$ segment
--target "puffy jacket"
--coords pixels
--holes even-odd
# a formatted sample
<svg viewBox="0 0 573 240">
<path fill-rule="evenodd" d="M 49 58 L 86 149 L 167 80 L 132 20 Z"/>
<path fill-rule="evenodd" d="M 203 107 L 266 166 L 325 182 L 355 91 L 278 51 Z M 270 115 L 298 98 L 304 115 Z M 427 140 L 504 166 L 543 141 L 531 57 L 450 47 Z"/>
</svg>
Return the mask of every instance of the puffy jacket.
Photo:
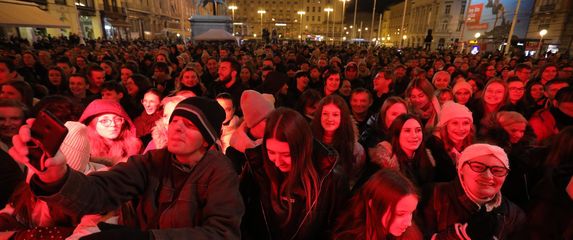
<svg viewBox="0 0 573 240">
<path fill-rule="evenodd" d="M 251 149 L 247 149 L 246 154 L 248 161 L 242 176 L 241 189 L 247 210 L 243 219 L 242 226 L 243 239 L 325 239 L 330 235 L 329 231 L 332 227 L 341 207 L 348 200 L 348 179 L 341 169 L 337 164 L 337 154 L 327 149 L 315 139 L 313 153 L 313 160 L 319 176 L 321 187 L 316 205 L 309 211 L 305 210 L 306 199 L 303 188 L 295 189 L 292 198 L 287 200 L 292 202 L 293 206 L 291 221 L 282 226 L 272 207 L 279 205 L 277 199 L 270 199 L 271 193 L 271 185 L 263 167 L 262 146 Z"/>
</svg>

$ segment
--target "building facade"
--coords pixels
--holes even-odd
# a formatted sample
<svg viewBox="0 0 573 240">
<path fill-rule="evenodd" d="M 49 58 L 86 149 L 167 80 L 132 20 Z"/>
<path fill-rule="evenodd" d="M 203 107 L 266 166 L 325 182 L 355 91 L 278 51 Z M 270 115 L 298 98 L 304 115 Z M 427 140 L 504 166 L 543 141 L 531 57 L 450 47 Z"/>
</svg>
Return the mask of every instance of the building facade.
<svg viewBox="0 0 573 240">
<path fill-rule="evenodd" d="M 283 38 L 290 39 L 299 39 L 300 34 L 307 38 L 318 39 L 331 39 L 340 38 L 342 26 L 342 11 L 343 3 L 337 0 L 325 0 L 321 1 L 313 0 L 236 0 L 232 1 L 227 1 L 227 5 L 238 7 L 234 11 L 235 35 L 241 36 L 245 38 L 259 38 L 262 31 L 261 27 L 270 31 L 271 33 L 273 29 Z M 231 9 L 226 12 L 229 15 L 233 14 Z M 329 12 L 325 10 L 333 9 Z"/>
<path fill-rule="evenodd" d="M 571 55 L 573 55 L 573 12 L 571 11 L 573 8 L 573 0 L 537 0 L 535 3 L 530 22 L 526 38 L 535 43 L 539 41 L 541 37 L 539 33 L 543 29 L 547 30 L 547 34 L 543 38 L 542 51 L 567 52 Z M 529 49 L 534 51 L 537 45 Z"/>
</svg>

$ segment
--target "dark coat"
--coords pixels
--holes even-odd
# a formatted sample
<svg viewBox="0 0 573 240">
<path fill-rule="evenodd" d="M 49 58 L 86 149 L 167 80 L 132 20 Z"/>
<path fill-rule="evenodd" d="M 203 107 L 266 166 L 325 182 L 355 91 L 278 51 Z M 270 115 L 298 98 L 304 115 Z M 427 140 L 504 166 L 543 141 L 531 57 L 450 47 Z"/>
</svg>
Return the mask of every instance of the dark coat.
<svg viewBox="0 0 573 240">
<path fill-rule="evenodd" d="M 293 206 L 291 221 L 281 226 L 279 217 L 273 208 L 280 205 L 275 199 L 271 199 L 271 185 L 263 167 L 262 146 L 246 150 L 248 165 L 242 175 L 241 190 L 248 211 L 243 219 L 242 227 L 243 239 L 326 239 L 342 206 L 348 200 L 348 181 L 342 170 L 337 164 L 337 156 L 321 146 L 316 141 L 313 153 L 316 168 L 318 172 L 321 187 L 318 199 L 311 211 L 305 210 L 306 199 L 302 188 L 294 190 L 292 198 L 287 200 L 292 202 Z"/>
<path fill-rule="evenodd" d="M 427 195 L 427 197 L 422 205 L 424 215 L 426 235 L 430 238 L 434 233 L 437 240 L 446 239 L 459 239 L 453 226 L 458 223 L 463 224 L 468 222 L 479 210 L 478 205 L 470 200 L 462 188 L 459 180 L 446 183 L 439 183 L 434 186 Z M 500 206 L 492 210 L 497 216 L 497 233 L 494 235 L 499 239 L 508 239 L 512 234 L 516 233 L 525 221 L 525 214 L 519 207 L 503 197 Z"/>
<path fill-rule="evenodd" d="M 31 182 L 32 189 L 36 195 L 50 204 L 56 204 L 69 211 L 81 214 L 100 213 L 118 209 L 122 203 L 137 198 L 136 211 L 137 225 L 144 230 L 150 230 L 155 239 L 187 239 L 190 235 L 195 239 L 240 239 L 240 221 L 244 211 L 244 206 L 238 190 L 239 181 L 228 159 L 219 152 L 211 151 L 191 169 L 183 170 L 181 166 L 176 166 L 174 156 L 165 149 L 151 150 L 143 155 L 132 156 L 126 163 L 121 163 L 104 172 L 97 172 L 86 176 L 79 172 L 69 169 L 60 188 L 55 190 L 45 185 L 35 176 Z M 183 184 L 179 189 L 176 182 Z M 181 188 L 179 196 L 175 193 Z M 177 175 L 183 176 L 177 181 Z M 164 211 L 156 212 L 161 207 Z"/>
</svg>

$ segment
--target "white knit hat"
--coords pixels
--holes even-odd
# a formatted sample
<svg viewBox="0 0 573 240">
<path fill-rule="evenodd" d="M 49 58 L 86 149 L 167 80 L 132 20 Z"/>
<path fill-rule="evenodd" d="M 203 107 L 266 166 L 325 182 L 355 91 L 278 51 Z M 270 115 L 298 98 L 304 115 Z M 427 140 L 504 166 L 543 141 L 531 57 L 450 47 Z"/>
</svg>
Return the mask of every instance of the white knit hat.
<svg viewBox="0 0 573 240">
<path fill-rule="evenodd" d="M 472 113 L 466 106 L 456 103 L 452 101 L 448 101 L 443 104 L 443 105 L 441 110 L 438 115 L 439 119 L 437 126 L 437 127 L 441 127 L 445 125 L 446 123 L 452 119 L 459 118 L 466 118 L 470 120 L 473 124 L 473 118 Z"/>
<path fill-rule="evenodd" d="M 90 152 L 91 152 L 89 140 L 87 133 L 87 127 L 79 122 L 69 121 L 64 124 L 68 129 L 68 133 L 65 138 L 61 146 L 60 145 L 60 150 L 64 155 L 66 157 L 67 163 L 71 168 L 81 172 L 85 171 L 90 158 Z"/>
<path fill-rule="evenodd" d="M 473 94 L 473 90 L 471 85 L 466 81 L 458 81 L 454 86 L 452 92 L 455 94 L 458 90 L 463 89 L 467 89 L 470 93 L 470 95 Z"/>
<path fill-rule="evenodd" d="M 457 164 L 458 172 L 459 172 L 464 163 L 464 162 L 483 156 L 491 155 L 501 162 L 506 169 L 510 169 L 508 156 L 502 148 L 498 146 L 494 145 L 479 143 L 481 144 L 474 144 L 469 146 L 463 150 Z"/>
</svg>

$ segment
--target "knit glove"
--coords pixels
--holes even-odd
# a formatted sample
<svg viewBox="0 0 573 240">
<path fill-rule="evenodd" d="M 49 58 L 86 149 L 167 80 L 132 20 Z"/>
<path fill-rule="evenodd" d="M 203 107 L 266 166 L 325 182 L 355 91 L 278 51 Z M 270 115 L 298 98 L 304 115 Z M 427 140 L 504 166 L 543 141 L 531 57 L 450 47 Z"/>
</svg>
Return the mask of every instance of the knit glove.
<svg viewBox="0 0 573 240">
<path fill-rule="evenodd" d="M 135 240 L 151 240 L 150 233 L 149 231 L 144 231 L 137 229 L 131 228 L 121 225 L 110 224 L 103 222 L 99 222 L 98 226 L 101 232 L 95 233 L 81 238 L 80 240 L 103 240 L 112 239 Z"/>
<path fill-rule="evenodd" d="M 467 223 L 467 226 L 465 230 L 467 235 L 473 240 L 491 240 L 495 235 L 498 231 L 499 222 L 497 214 L 498 215 L 495 211 L 487 212 L 483 206 L 479 212 L 475 213 L 470 219 Z"/>
</svg>

